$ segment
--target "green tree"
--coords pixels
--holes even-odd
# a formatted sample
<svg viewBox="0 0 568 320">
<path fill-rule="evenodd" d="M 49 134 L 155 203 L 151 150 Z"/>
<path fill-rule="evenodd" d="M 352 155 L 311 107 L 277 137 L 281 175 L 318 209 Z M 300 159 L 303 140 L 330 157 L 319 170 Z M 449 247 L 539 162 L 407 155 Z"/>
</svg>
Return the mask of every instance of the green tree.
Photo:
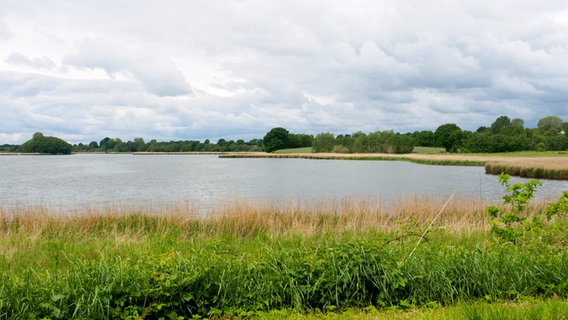
<svg viewBox="0 0 568 320">
<path fill-rule="evenodd" d="M 95 141 L 91 141 L 88 146 L 88 150 L 90 151 L 98 149 L 99 147 L 98 143 Z"/>
<path fill-rule="evenodd" d="M 385 144 L 387 153 L 394 153 L 398 154 L 407 153 L 412 153 L 414 149 L 415 144 L 413 138 L 409 135 L 404 135 L 397 133 L 392 135 L 391 135 Z"/>
<path fill-rule="evenodd" d="M 447 152 L 457 152 L 461 145 L 463 136 L 463 132 L 460 127 L 455 124 L 451 123 L 452 124 L 445 124 L 438 127 L 434 133 L 434 137 L 437 145 L 445 148 Z"/>
<path fill-rule="evenodd" d="M 135 151 L 141 152 L 146 151 L 147 146 L 143 138 L 139 137 L 134 139 L 133 143 Z"/>
<path fill-rule="evenodd" d="M 500 116 L 492 123 L 491 128 L 491 132 L 494 134 L 498 134 L 500 133 L 502 129 L 510 125 L 511 123 L 511 121 L 509 117 L 505 116 Z"/>
<path fill-rule="evenodd" d="M 289 131 L 281 127 L 277 127 L 272 129 L 264 136 L 263 140 L 264 148 L 266 152 L 272 152 L 281 149 L 287 148 L 289 145 Z"/>
<path fill-rule="evenodd" d="M 542 118 L 538 121 L 537 126 L 538 128 L 543 134 L 548 135 L 554 135 L 558 133 L 562 130 L 563 126 L 563 122 L 562 119 L 556 116 L 549 116 Z"/>
<path fill-rule="evenodd" d="M 319 133 L 315 138 L 312 143 L 312 146 L 313 152 L 332 152 L 335 144 L 335 138 L 333 134 L 331 133 Z"/>
<path fill-rule="evenodd" d="M 290 133 L 288 137 L 289 141 L 289 148 L 297 148 L 308 147 L 312 146 L 312 141 L 313 143 L 314 138 L 312 135 L 306 134 L 294 134 Z"/>
<path fill-rule="evenodd" d="M 427 130 L 429 131 L 423 131 L 416 133 L 414 139 L 414 143 L 416 146 L 431 147 L 434 145 L 434 132 Z"/>
<path fill-rule="evenodd" d="M 65 141 L 59 138 L 55 137 L 45 136 L 40 132 L 36 132 L 31 139 L 25 142 L 21 147 L 21 151 L 27 153 L 57 154 L 71 154 L 71 145 Z"/>
</svg>

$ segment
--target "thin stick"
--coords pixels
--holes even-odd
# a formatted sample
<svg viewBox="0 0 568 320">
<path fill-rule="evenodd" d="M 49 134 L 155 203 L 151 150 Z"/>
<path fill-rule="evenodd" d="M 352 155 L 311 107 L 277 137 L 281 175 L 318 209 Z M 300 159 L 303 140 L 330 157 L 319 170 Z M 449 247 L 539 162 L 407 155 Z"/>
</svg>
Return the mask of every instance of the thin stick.
<svg viewBox="0 0 568 320">
<path fill-rule="evenodd" d="M 448 199 L 435 217 L 431 222 L 422 235 L 419 239 L 417 243 L 409 255 L 405 260 L 409 259 L 416 250 L 424 237 L 425 237 L 426 234 L 432 226 L 437 218 L 439 217 L 447 205 L 451 200 L 454 197 L 455 193 L 452 193 L 452 194 L 449 199 Z"/>
</svg>

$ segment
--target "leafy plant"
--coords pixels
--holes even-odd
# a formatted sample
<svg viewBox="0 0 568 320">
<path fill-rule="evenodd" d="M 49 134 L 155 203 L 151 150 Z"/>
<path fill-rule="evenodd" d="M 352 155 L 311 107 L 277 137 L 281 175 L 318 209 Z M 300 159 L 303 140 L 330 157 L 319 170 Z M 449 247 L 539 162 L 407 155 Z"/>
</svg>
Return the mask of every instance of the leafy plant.
<svg viewBox="0 0 568 320">
<path fill-rule="evenodd" d="M 486 212 L 490 218 L 491 228 L 491 232 L 501 241 L 517 243 L 523 232 L 522 227 L 526 220 L 523 215 L 538 186 L 543 185 L 537 180 L 531 180 L 524 183 L 518 182 L 514 184 L 510 184 L 510 176 L 507 174 L 502 174 L 498 176 L 500 182 L 505 188 L 505 194 L 502 198 L 504 204 L 509 206 L 508 210 L 495 206 L 490 206 L 486 208 Z"/>
<path fill-rule="evenodd" d="M 505 208 L 494 206 L 490 206 L 486 208 L 486 212 L 490 218 L 491 228 L 491 232 L 499 242 L 506 243 L 522 244 L 536 250 L 553 249 L 559 245 L 568 241 L 566 234 L 567 225 L 561 218 L 565 217 L 568 212 L 568 191 L 564 192 L 557 202 L 550 202 L 543 211 L 532 212 L 529 217 L 529 205 L 534 196 L 537 187 L 542 185 L 539 181 L 534 179 L 524 183 L 518 182 L 514 184 L 510 183 L 510 176 L 506 174 L 501 174 L 498 179 L 505 188 L 505 195 L 502 197 Z"/>
</svg>

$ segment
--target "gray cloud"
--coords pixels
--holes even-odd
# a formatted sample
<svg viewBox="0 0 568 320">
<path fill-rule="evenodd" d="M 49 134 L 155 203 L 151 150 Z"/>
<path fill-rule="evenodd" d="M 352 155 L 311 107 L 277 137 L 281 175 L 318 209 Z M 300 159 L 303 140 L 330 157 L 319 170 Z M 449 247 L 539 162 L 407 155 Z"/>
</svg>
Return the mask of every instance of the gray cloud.
<svg viewBox="0 0 568 320">
<path fill-rule="evenodd" d="M 36 131 L 52 131 L 75 141 L 99 140 L 104 137 L 174 139 L 259 138 L 274 126 L 283 126 L 294 132 L 316 133 L 327 131 L 338 133 L 391 129 L 398 131 L 435 130 L 438 125 L 453 122 L 470 131 L 489 124 L 500 115 L 523 118 L 527 126 L 534 126 L 545 113 L 559 116 L 568 121 L 568 5 L 559 0 L 542 2 L 505 0 L 493 3 L 443 0 L 433 6 L 422 1 L 314 1 L 294 0 L 276 4 L 260 0 L 189 2 L 173 0 L 164 2 L 144 1 L 130 2 L 100 1 L 87 3 L 55 0 L 47 4 L 41 1 L 6 3 L 0 21 L 0 117 L 11 122 L 0 130 L 0 142 L 20 142 Z"/>
</svg>

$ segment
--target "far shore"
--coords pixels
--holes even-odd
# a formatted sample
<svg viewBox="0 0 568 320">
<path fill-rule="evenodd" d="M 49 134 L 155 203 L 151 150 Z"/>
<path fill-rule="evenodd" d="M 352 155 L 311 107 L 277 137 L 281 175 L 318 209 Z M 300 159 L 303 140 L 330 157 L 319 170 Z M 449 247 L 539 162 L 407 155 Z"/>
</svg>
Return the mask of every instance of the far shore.
<svg viewBox="0 0 568 320">
<path fill-rule="evenodd" d="M 239 153 L 226 153 L 219 156 L 223 158 L 293 158 L 310 159 L 343 160 L 391 160 L 408 161 L 421 164 L 446 165 L 486 166 L 486 173 L 493 174 L 507 173 L 511 175 L 532 178 L 538 178 L 568 180 L 568 154 L 564 153 L 559 153 L 542 155 L 540 154 L 535 155 L 531 153 L 506 155 L 500 154 L 496 155 L 462 154 L 402 154 L 354 153 L 350 154 L 336 153 L 276 153 L 254 152 L 243 152 Z"/>
<path fill-rule="evenodd" d="M 289 158 L 323 160 L 368 160 L 407 161 L 421 164 L 459 166 L 484 166 L 487 174 L 496 174 L 505 173 L 510 175 L 530 178 L 568 180 L 568 153 L 564 152 L 553 153 L 549 152 L 532 152 L 505 154 L 501 153 L 493 155 L 485 154 L 451 154 L 447 153 L 433 154 L 412 153 L 408 154 L 362 153 L 277 153 L 255 152 L 135 152 L 127 153 L 109 152 L 108 154 L 157 155 L 217 155 L 221 158 Z M 42 155 L 37 153 L 17 153 L 1 152 L 0 156 L 35 155 Z M 89 152 L 74 153 L 75 154 L 93 154 Z M 106 154 L 98 152 L 97 154 Z"/>
</svg>

